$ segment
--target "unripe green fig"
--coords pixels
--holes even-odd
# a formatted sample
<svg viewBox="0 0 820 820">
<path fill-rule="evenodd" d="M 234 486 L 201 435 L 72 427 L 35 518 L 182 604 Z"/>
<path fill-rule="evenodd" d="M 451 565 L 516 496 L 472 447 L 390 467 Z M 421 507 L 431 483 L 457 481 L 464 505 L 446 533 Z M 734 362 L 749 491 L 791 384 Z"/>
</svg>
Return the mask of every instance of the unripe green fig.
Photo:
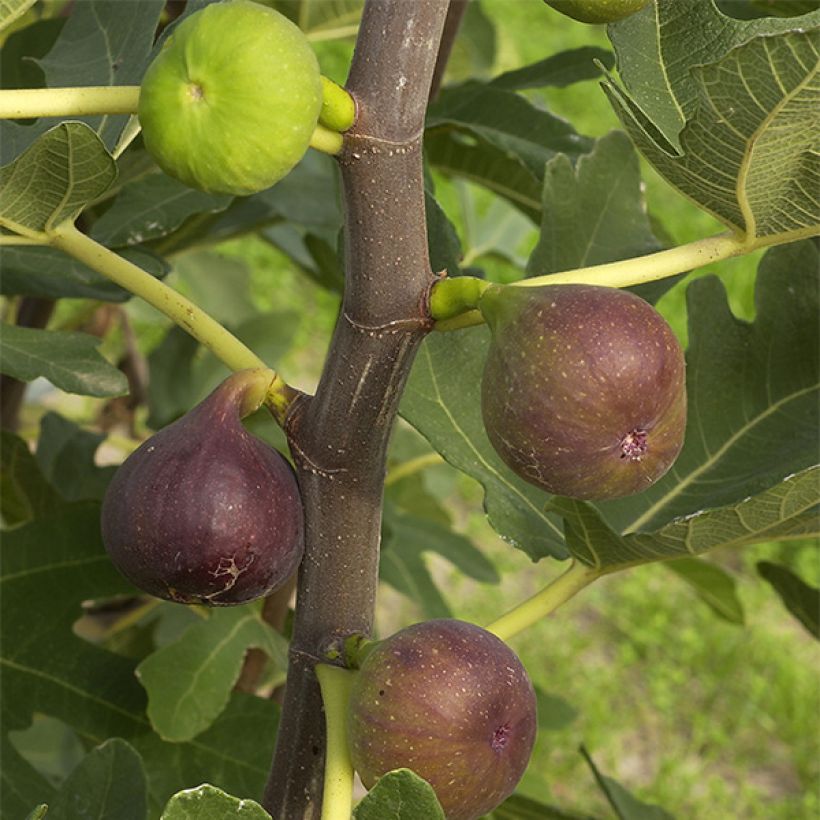
<svg viewBox="0 0 820 820">
<path fill-rule="evenodd" d="M 321 76 L 315 55 L 301 30 L 279 12 L 249 0 L 227 0 L 209 5 L 179 23 L 145 73 L 140 90 L 138 112 L 146 148 L 165 172 L 193 187 L 211 193 L 249 195 L 268 188 L 290 172 L 306 152 L 322 106 Z"/>
<path fill-rule="evenodd" d="M 493 334 L 482 379 L 482 414 L 489 439 L 503 460 L 522 478 L 554 494 L 583 499 L 608 499 L 642 492 L 668 471 L 682 447 L 686 421 L 685 365 L 682 349 L 669 325 L 651 305 L 625 290 L 583 285 L 556 285 L 543 287 L 489 287 L 479 306 Z"/>
<path fill-rule="evenodd" d="M 575 20 L 586 23 L 595 24 L 605 24 L 618 21 L 639 11 L 647 5 L 652 0 L 545 0 L 546 3 L 558 11 Z"/>
<path fill-rule="evenodd" d="M 381 642 L 367 655 L 353 683 L 348 718 L 351 759 L 365 786 L 371 788 L 382 775 L 397 768 L 409 768 L 431 784 L 448 820 L 473 820 L 492 810 L 511 794 L 527 767 L 536 734 L 536 700 L 531 682 L 519 659 L 500 639 L 476 625 L 456 620 L 443 619 L 412 625 Z"/>
<path fill-rule="evenodd" d="M 213 605 L 238 605 L 262 596 L 281 586 L 297 568 L 303 552 L 303 512 L 297 483 L 290 465 L 275 449 L 246 432 L 239 419 L 259 407 L 274 375 L 268 370 L 248 370 L 233 375 L 191 411 L 144 442 L 118 469 L 104 497 L 101 519 L 104 545 L 114 564 L 135 586 L 157 597 L 181 603 Z"/>
</svg>

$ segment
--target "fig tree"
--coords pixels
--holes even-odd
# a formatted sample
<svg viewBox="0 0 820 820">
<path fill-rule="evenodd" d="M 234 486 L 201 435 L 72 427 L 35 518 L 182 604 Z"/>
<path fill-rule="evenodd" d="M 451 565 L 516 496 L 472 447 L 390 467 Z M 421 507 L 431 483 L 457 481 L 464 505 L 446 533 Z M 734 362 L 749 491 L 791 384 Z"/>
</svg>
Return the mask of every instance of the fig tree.
<svg viewBox="0 0 820 820">
<path fill-rule="evenodd" d="M 546 3 L 558 11 L 578 21 L 593 24 L 604 24 L 618 21 L 639 11 L 644 7 L 649 4 L 650 0 L 545 0 Z"/>
<path fill-rule="evenodd" d="M 489 287 L 479 306 L 493 334 L 482 379 L 482 412 L 486 431 L 497 453 L 519 476 L 551 493 L 582 499 L 607 499 L 637 493 L 649 487 L 669 469 L 682 447 L 686 417 L 685 366 L 682 349 L 669 325 L 651 305 L 628 291 L 585 285 L 558 285 L 542 287 Z"/>
<path fill-rule="evenodd" d="M 296 568 L 303 552 L 303 512 L 297 483 L 289 463 L 276 450 L 247 432 L 239 419 L 258 408 L 271 382 L 271 370 L 249 370 L 235 374 L 184 416 L 147 440 L 123 462 L 106 491 L 102 509 L 103 542 L 114 564 L 134 585 L 153 595 L 176 602 L 215 605 L 242 604 L 280 587 Z"/>
<path fill-rule="evenodd" d="M 519 659 L 499 638 L 479 627 L 462 621 L 442 619 L 413 625 L 377 644 L 363 662 L 352 688 L 348 724 L 352 762 L 366 787 L 371 788 L 381 775 L 398 768 L 409 768 L 432 784 L 448 820 L 474 820 L 495 808 L 514 790 L 528 763 L 536 734 L 536 703 L 533 687 Z"/>
<path fill-rule="evenodd" d="M 322 86 L 319 65 L 306 37 L 297 26 L 277 11 L 248 0 L 230 0 L 209 5 L 189 16 L 177 26 L 147 70 L 141 84 L 138 111 L 146 148 L 165 172 L 191 186 L 207 192 L 246 195 L 265 190 L 287 174 L 306 152 L 322 106 Z"/>
</svg>

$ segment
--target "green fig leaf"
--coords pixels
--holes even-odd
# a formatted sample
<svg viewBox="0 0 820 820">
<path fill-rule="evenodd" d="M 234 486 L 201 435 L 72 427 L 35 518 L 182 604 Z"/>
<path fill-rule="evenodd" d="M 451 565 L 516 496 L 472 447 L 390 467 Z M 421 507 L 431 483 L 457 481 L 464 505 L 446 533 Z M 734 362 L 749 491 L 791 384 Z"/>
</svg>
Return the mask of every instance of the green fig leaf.
<svg viewBox="0 0 820 820">
<path fill-rule="evenodd" d="M 49 804 L 48 820 L 74 820 L 81 817 L 92 817 L 98 820 L 145 820 L 148 810 L 147 782 L 142 759 L 135 749 L 120 738 L 112 738 L 92 750 L 68 777 Z"/>
<path fill-rule="evenodd" d="M 353 814 L 354 820 L 444 820 L 444 814 L 430 784 L 408 769 L 398 769 L 381 777 L 375 786 L 355 808 Z"/>
<path fill-rule="evenodd" d="M 543 189 L 541 229 L 538 243 L 532 253 L 527 266 L 527 276 L 536 276 L 640 256 L 660 250 L 660 245 L 652 231 L 646 209 L 637 154 L 623 132 L 612 132 L 596 141 L 592 151 L 580 157 L 574 167 L 566 155 L 559 155 L 547 163 Z M 664 279 L 658 285 L 667 289 L 674 280 Z M 601 196 L 602 189 L 608 192 L 606 197 Z"/>
<path fill-rule="evenodd" d="M 551 805 L 547 805 L 528 797 L 517 794 L 513 794 L 492 812 L 486 816 L 485 820 L 597 820 L 592 816 L 564 810 Z"/>
<path fill-rule="evenodd" d="M 522 96 L 488 84 L 471 82 L 455 88 L 445 90 L 429 108 L 427 129 L 454 129 L 478 139 L 518 159 L 531 174 L 540 180 L 543 176 L 545 163 L 557 153 L 576 155 L 591 148 L 590 140 L 578 134 L 570 124 L 537 107 Z"/>
<path fill-rule="evenodd" d="M 45 330 L 4 324 L 0 338 L 0 371 L 27 383 L 41 377 L 48 379 L 54 386 L 70 393 L 93 396 L 116 396 L 128 393 L 128 384 L 125 375 L 106 360 L 97 350 L 102 340 L 86 333 Z"/>
<path fill-rule="evenodd" d="M 757 38 L 734 49 L 716 63 L 691 69 L 698 101 L 680 133 L 679 145 L 665 137 L 612 79 L 603 85 L 619 117 L 638 147 L 663 177 L 693 201 L 735 231 L 745 232 L 748 239 L 808 235 L 820 225 L 820 163 L 817 156 L 816 132 L 807 113 L 820 89 L 818 62 L 820 29 Z"/>
<path fill-rule="evenodd" d="M 805 628 L 815 639 L 820 639 L 820 589 L 808 584 L 788 567 L 770 561 L 762 561 L 757 563 L 757 571 L 772 587 L 779 596 L 787 609 Z"/>
<path fill-rule="evenodd" d="M 639 109 L 676 151 L 680 150 L 679 133 L 695 113 L 701 101 L 702 90 L 697 75 L 691 70 L 696 66 L 718 63 L 733 49 L 761 35 L 772 35 L 796 29 L 797 21 L 769 18 L 741 21 L 722 14 L 712 0 L 676 0 L 675 3 L 651 3 L 645 10 L 607 27 L 607 32 L 616 52 L 619 75 L 635 108 Z M 820 23 L 820 13 L 815 13 L 800 21 L 801 28 L 808 29 Z"/>
<path fill-rule="evenodd" d="M 461 573 L 482 583 L 498 583 L 500 579 L 495 566 L 464 535 L 454 532 L 450 526 L 428 519 L 398 511 L 394 505 L 387 503 L 384 512 L 384 534 L 379 569 L 381 579 L 419 605 L 426 617 L 430 619 L 452 617 L 452 612 L 434 580 L 425 562 L 424 553 L 434 552 L 449 560 Z"/>
<path fill-rule="evenodd" d="M 456 132 L 435 129 L 428 132 L 425 138 L 425 155 L 430 164 L 444 174 L 477 183 L 507 200 L 535 223 L 540 222 L 541 204 L 541 187 L 540 176 L 533 175 L 519 159 L 511 156 L 503 150 L 487 143 L 466 141 Z"/>
<path fill-rule="evenodd" d="M 167 235 L 179 228 L 192 215 L 220 213 L 233 201 L 231 196 L 208 194 L 195 190 L 164 174 L 152 173 L 126 184 L 117 195 L 113 203 L 94 224 L 90 234 L 93 239 L 109 247 L 138 245 Z"/>
<path fill-rule="evenodd" d="M 77 501 L 89 499 L 101 499 L 116 468 L 112 466 L 98 467 L 94 460 L 97 449 L 104 440 L 104 436 L 84 429 L 54 412 L 48 412 L 42 419 L 36 454 L 37 462 L 45 478 L 66 501 Z"/>
<path fill-rule="evenodd" d="M 496 77 L 490 82 L 490 86 L 510 91 L 516 91 L 543 87 L 547 86 L 563 88 L 578 82 L 597 78 L 602 73 L 598 63 L 609 69 L 613 68 L 615 63 L 614 55 L 607 50 L 593 46 L 584 46 L 579 48 L 558 53 L 532 64 L 506 72 Z"/>
<path fill-rule="evenodd" d="M 132 298 L 130 293 L 101 275 L 57 249 L 45 246 L 11 246 L 3 248 L 3 274 L 0 278 L 0 293 L 7 295 L 24 295 L 50 299 L 63 297 L 97 299 L 112 302 L 122 302 Z M 125 248 L 120 255 L 157 278 L 162 278 L 171 268 L 166 261 L 144 248 Z"/>
<path fill-rule="evenodd" d="M 36 0 L 3 0 L 0 3 L 0 32 L 9 27 L 14 21 L 18 19 L 32 6 Z"/>
<path fill-rule="evenodd" d="M 613 778 L 603 775 L 597 767 L 586 749 L 582 745 L 581 752 L 594 775 L 597 783 L 619 820 L 674 820 L 674 816 L 660 807 L 642 802 Z"/>
<path fill-rule="evenodd" d="M 87 203 L 104 192 L 116 178 L 116 164 L 96 133 L 89 126 L 79 122 L 63 122 L 46 132 L 13 162 L 0 168 L 0 225 L 12 231 L 42 233 L 77 215 Z"/>
<path fill-rule="evenodd" d="M 518 478 L 501 460 L 491 445 L 484 428 L 480 405 L 480 384 L 489 338 L 486 328 L 481 327 L 448 334 L 432 334 L 426 338 L 416 358 L 400 408 L 401 415 L 421 433 L 450 464 L 479 481 L 485 488 L 485 508 L 491 525 L 506 539 L 525 551 L 535 560 L 545 556 L 565 557 L 562 534 L 555 516 L 544 511 L 547 494 Z"/>
<path fill-rule="evenodd" d="M 771 488 L 736 504 L 723 506 L 670 521 L 658 530 L 620 535 L 608 527 L 596 510 L 590 505 L 574 499 L 554 497 L 549 507 L 565 517 L 567 548 L 579 561 L 602 572 L 609 572 L 644 563 L 672 558 L 693 556 L 717 547 L 738 547 L 771 540 L 818 535 L 820 531 L 818 488 L 820 484 L 820 467 L 814 467 L 793 475 Z"/>
<path fill-rule="evenodd" d="M 155 731 L 165 740 L 176 742 L 191 740 L 210 726 L 228 704 L 232 688 L 239 676 L 247 649 L 254 647 L 263 649 L 283 674 L 287 667 L 287 644 L 284 638 L 262 619 L 262 601 L 243 606 L 214 609 L 206 620 L 189 628 L 178 640 L 159 649 L 143 660 L 136 668 L 137 678 L 146 690 L 148 697 L 147 714 Z"/>
<path fill-rule="evenodd" d="M 158 811 L 176 791 L 210 780 L 226 790 L 239 794 L 260 795 L 267 777 L 276 731 L 278 709 L 268 701 L 235 693 L 219 719 L 192 743 L 168 744 L 153 732 L 145 715 L 146 695 L 134 676 L 134 662 L 88 643 L 72 632 L 72 612 L 79 618 L 83 601 L 134 592 L 129 584 L 116 572 L 101 544 L 98 503 L 85 502 L 57 508 L 48 518 L 33 521 L 4 533 L 0 560 L 0 640 L 3 675 L 2 700 L 5 732 L 27 728 L 34 712 L 53 716 L 74 728 L 81 737 L 104 738 L 114 735 L 130 743 L 145 761 L 152 811 Z M 15 777 L 16 793 L 1 794 L 0 815 L 12 817 L 23 813 L 6 811 L 6 805 L 25 805 L 25 812 L 43 799 L 43 792 L 34 792 L 35 779 Z M 38 617 L 31 621 L 30 612 L 36 610 Z"/>
<path fill-rule="evenodd" d="M 48 805 L 56 792 L 55 787 L 17 751 L 7 734 L 0 736 L 0 754 L 2 754 L 3 765 L 0 774 L 0 811 L 3 817 L 25 817 L 42 818 L 46 813 L 47 806 L 40 805 L 32 811 L 31 807 L 44 801 Z"/>
<path fill-rule="evenodd" d="M 234 820 L 270 820 L 270 815 L 254 800 L 236 798 L 209 784 L 204 784 L 195 788 L 182 791 L 174 795 L 165 807 L 160 820 L 223 820 L 227 818 Z"/>
<path fill-rule="evenodd" d="M 34 456 L 24 440 L 10 431 L 0 431 L 0 438 L 0 507 L 3 523 L 7 526 L 11 526 L 46 515 L 50 509 L 59 503 L 60 498 L 44 476 Z"/>
<path fill-rule="evenodd" d="M 728 622 L 743 625 L 745 621 L 743 605 L 737 593 L 737 585 L 733 576 L 716 564 L 695 558 L 681 558 L 664 562 L 663 566 L 691 586 L 701 600 L 709 606 L 715 614 Z"/>
</svg>

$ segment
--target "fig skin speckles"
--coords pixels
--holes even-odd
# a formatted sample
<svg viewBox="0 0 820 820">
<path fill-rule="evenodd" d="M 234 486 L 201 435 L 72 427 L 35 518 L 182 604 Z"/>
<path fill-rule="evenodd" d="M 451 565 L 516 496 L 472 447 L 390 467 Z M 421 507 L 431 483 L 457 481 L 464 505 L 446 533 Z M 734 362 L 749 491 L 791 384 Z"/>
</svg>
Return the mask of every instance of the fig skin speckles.
<svg viewBox="0 0 820 820">
<path fill-rule="evenodd" d="M 103 542 L 115 566 L 137 587 L 157 597 L 181 603 L 196 603 L 214 606 L 240 604 L 265 595 L 282 585 L 298 567 L 303 551 L 303 512 L 298 486 L 291 466 L 277 451 L 248 433 L 241 424 L 240 413 L 254 371 L 244 371 L 227 380 L 199 405 L 143 443 L 119 468 L 107 490 L 102 509 Z"/>
<path fill-rule="evenodd" d="M 399 632 L 377 645 L 364 661 L 353 687 L 348 717 L 352 761 L 366 787 L 371 788 L 381 775 L 397 768 L 409 768 L 432 784 L 448 820 L 473 820 L 492 810 L 511 794 L 527 767 L 536 733 L 536 702 L 532 685 L 519 659 L 500 639 L 480 627 L 460 621 L 443 619 L 417 624 Z"/>
<path fill-rule="evenodd" d="M 489 439 L 506 464 L 524 479 L 554 494 L 583 499 L 610 499 L 644 491 L 668 471 L 682 447 L 686 421 L 685 363 L 681 346 L 665 320 L 651 305 L 625 290 L 583 285 L 557 285 L 537 288 L 497 287 L 488 289 L 479 304 L 493 335 L 482 380 L 482 412 Z"/>
</svg>

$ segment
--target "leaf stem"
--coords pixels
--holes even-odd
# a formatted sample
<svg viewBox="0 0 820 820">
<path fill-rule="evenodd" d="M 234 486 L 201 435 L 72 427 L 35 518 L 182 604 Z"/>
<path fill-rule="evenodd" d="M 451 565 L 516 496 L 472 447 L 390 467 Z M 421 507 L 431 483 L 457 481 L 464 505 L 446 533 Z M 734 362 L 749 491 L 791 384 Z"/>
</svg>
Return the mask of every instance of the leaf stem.
<svg viewBox="0 0 820 820">
<path fill-rule="evenodd" d="M 0 119 L 10 119 L 49 117 L 65 117 L 110 114 L 134 114 L 137 110 L 140 86 L 89 86 L 81 87 L 0 90 Z"/>
<path fill-rule="evenodd" d="M 310 147 L 330 155 L 337 155 L 342 152 L 343 144 L 343 137 L 339 132 L 330 129 L 319 123 L 311 136 L 310 143 Z"/>
<path fill-rule="evenodd" d="M 253 352 L 218 322 L 192 302 L 142 269 L 82 233 L 70 222 L 64 222 L 49 233 L 51 244 L 143 299 L 189 333 L 211 351 L 231 369 L 236 371 L 252 368 L 265 368 L 266 364 Z M 291 401 L 299 394 L 276 374 L 270 387 L 266 401 L 278 422 L 282 424 Z"/>
<path fill-rule="evenodd" d="M 760 240 L 751 241 L 740 235 L 725 233 L 644 256 L 511 282 L 511 287 L 535 287 L 562 284 L 586 284 L 620 288 L 632 286 L 672 276 L 719 261 L 750 252 L 766 244 Z M 483 323 L 483 318 L 476 308 L 488 283 L 472 277 L 443 278 L 433 286 L 430 298 L 431 317 L 437 320 L 436 330 L 453 330 Z M 473 279 L 474 284 L 463 281 Z"/>
<path fill-rule="evenodd" d="M 353 795 L 353 768 L 350 758 L 348 746 L 346 718 L 350 693 L 356 672 L 325 664 L 318 664 L 315 668 L 321 691 L 326 723 L 326 752 L 322 809 L 321 820 L 350 820 Z"/>
<path fill-rule="evenodd" d="M 344 132 L 351 128 L 355 122 L 356 116 L 356 104 L 354 99 L 343 87 L 326 77 L 322 75 L 323 99 L 322 106 L 319 116 L 319 123 L 329 129 L 339 132 Z"/>
<path fill-rule="evenodd" d="M 569 568 L 540 591 L 485 627 L 490 632 L 505 641 L 544 618 L 601 575 L 601 572 L 581 563 L 573 561 Z"/>
</svg>

